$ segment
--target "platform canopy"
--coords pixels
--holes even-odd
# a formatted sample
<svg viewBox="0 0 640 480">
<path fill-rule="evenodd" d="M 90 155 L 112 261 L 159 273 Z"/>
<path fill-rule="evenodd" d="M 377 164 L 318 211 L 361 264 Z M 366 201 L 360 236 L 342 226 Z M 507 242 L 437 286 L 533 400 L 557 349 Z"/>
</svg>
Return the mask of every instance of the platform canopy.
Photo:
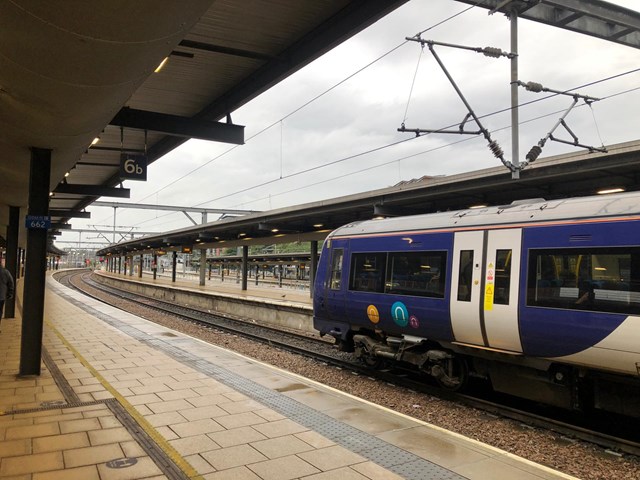
<svg viewBox="0 0 640 480">
<path fill-rule="evenodd" d="M 121 187 L 120 161 L 123 154 L 138 160 L 141 154 L 151 163 L 192 137 L 236 144 L 244 142 L 243 126 L 232 123 L 234 110 L 407 1 L 403 0 L 316 0 L 312 1 L 156 0 L 91 0 L 59 2 L 16 0 L 0 4 L 0 235 L 4 235 L 9 205 L 21 207 L 23 217 L 28 203 L 30 148 L 52 149 L 50 210 L 55 214 L 52 222 L 66 222 L 99 197 L 129 198 L 129 191 Z M 154 72 L 166 58 L 162 69 Z"/>
<path fill-rule="evenodd" d="M 245 215 L 119 243 L 99 250 L 98 255 L 117 255 L 175 250 L 180 251 L 186 246 L 192 249 L 236 247 L 246 245 L 265 245 L 303 241 L 322 241 L 333 229 L 355 221 L 395 216 L 413 215 L 446 211 L 464 210 L 484 205 L 509 205 L 512 201 L 543 198 L 549 200 L 571 197 L 595 195 L 600 192 L 640 190 L 640 140 L 607 146 L 608 153 L 579 152 L 539 159 L 523 172 L 517 183 L 512 180 L 509 171 L 500 166 L 449 176 L 425 177 L 402 182 L 390 187 L 331 199 Z"/>
</svg>

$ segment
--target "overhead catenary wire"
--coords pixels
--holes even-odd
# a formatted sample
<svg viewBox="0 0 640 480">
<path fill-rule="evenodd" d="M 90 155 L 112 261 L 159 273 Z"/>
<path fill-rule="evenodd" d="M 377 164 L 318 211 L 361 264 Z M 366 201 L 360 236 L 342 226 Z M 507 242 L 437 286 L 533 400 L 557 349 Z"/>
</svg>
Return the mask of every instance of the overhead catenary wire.
<svg viewBox="0 0 640 480">
<path fill-rule="evenodd" d="M 245 144 L 251 140 L 262 134 L 313 103 L 349 80 L 362 72 L 408 43 L 409 41 L 405 40 L 362 67 L 325 90 L 282 117 L 263 128 L 245 140 Z M 237 148 L 242 145 L 235 145 L 225 151 L 179 177 L 166 184 L 159 189 L 132 203 L 140 203 L 152 196 L 157 194 L 169 187 L 174 185 L 213 162 L 223 157 Z M 444 24 L 485 2 L 487 0 L 480 0 L 474 4 L 428 27 L 417 34 L 419 35 Z M 111 217 L 106 217 L 105 220 Z"/>
<path fill-rule="evenodd" d="M 395 47 L 318 95 L 314 97 L 278 120 L 267 126 L 247 139 L 248 141 L 265 132 L 285 119 L 293 115 L 366 69 L 404 45 L 408 42 L 406 40 Z M 152 195 L 156 194 L 194 173 L 214 161 L 222 157 L 239 146 L 234 146 L 191 171 L 186 173 L 176 180 L 172 181 L 155 192 L 145 197 L 137 202 L 138 203 Z M 474 5 L 469 7 L 458 13 L 420 32 L 423 33 L 450 20 L 482 3 L 485 0 L 481 0 Z M 638 71 L 639 68 L 577 87 L 572 90 L 615 78 Z M 517 106 L 517 108 L 551 98 L 556 94 L 528 101 Z M 479 116 L 481 118 L 511 110 L 512 106 L 502 110 Z M 231 193 L 221 198 L 225 198 L 247 191 L 244 188 L 243 190 Z M 292 175 L 299 175 L 309 172 L 303 171 L 301 172 L 296 172 Z M 281 173 L 282 179 L 288 178 L 288 175 L 282 176 L 282 164 L 281 167 Z M 199 205 L 217 200 L 219 198 L 198 204 Z M 324 165 L 329 166 L 337 162 L 335 161 Z M 312 169 L 324 168 L 321 166 L 317 166 Z M 258 185 L 251 188 L 257 188 L 262 185 Z M 376 149 L 388 148 L 383 146 Z M 362 155 L 369 153 L 363 151 Z M 349 159 L 341 159 L 344 161 Z"/>
<path fill-rule="evenodd" d="M 467 137 L 460 140 L 442 145 L 416 153 L 384 162 L 380 164 L 364 168 L 326 180 L 299 187 L 283 193 L 270 194 L 271 198 L 286 193 L 290 193 L 355 174 L 361 173 L 388 165 L 465 142 L 478 139 L 481 137 Z M 291 178 L 356 158 L 426 136 L 422 135 L 418 137 L 411 137 L 362 152 L 335 160 L 287 175 L 283 179 Z M 276 183 L 282 179 L 275 178 L 228 194 L 226 194 L 200 203 L 194 206 L 201 206 L 246 192 L 261 187 Z M 640 90 L 640 86 L 601 97 L 599 101 L 603 101 Z M 565 110 L 557 110 L 518 123 L 522 125 L 555 115 Z M 592 82 L 585 85 L 592 85 L 616 78 L 624 74 L 619 74 Z M 484 118 L 510 110 L 502 109 L 479 117 Z M 506 126 L 491 130 L 491 133 L 507 130 L 510 126 Z M 541 100 L 537 99 L 520 105 L 521 107 Z M 164 218 L 177 212 L 171 212 L 157 218 Z M 625 73 L 634 73 L 640 69 L 636 69 Z M 139 223 L 143 224 L 154 219 L 150 219 Z M 567 91 L 585 87 L 579 86 Z M 245 205 L 253 202 L 243 202 L 241 205 Z M 236 208 L 240 205 L 236 205 L 228 208 Z M 577 108 L 587 105 L 581 104 Z M 451 128 L 450 125 L 442 128 Z M 157 225 L 162 225 L 169 222 L 165 222 Z"/>
</svg>

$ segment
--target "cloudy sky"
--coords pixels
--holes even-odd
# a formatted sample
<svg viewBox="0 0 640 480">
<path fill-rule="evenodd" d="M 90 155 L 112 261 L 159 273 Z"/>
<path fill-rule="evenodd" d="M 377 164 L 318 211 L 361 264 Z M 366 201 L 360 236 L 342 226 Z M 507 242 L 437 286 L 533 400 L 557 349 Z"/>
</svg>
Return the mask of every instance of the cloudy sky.
<svg viewBox="0 0 640 480">
<path fill-rule="evenodd" d="M 130 203 L 141 203 L 255 210 L 266 210 L 381 188 L 424 175 L 448 175 L 501 165 L 481 137 L 435 134 L 420 137 L 396 131 L 403 121 L 407 128 L 438 129 L 460 123 L 467 112 L 428 49 L 404 39 L 428 29 L 421 38 L 475 47 L 491 46 L 509 50 L 509 22 L 503 15 L 488 15 L 486 9 L 473 8 L 435 27 L 439 22 L 468 9 L 468 5 L 448 0 L 413 0 L 232 114 L 234 123 L 245 125 L 245 146 L 236 146 L 193 139 L 151 165 L 147 182 L 128 182 L 124 185 L 132 190 Z M 640 68 L 640 50 L 634 49 L 521 19 L 519 23 L 519 79 L 541 83 L 546 87 L 563 91 L 586 85 L 576 92 L 603 99 L 574 109 L 565 120 L 582 143 L 597 146 L 639 139 L 640 71 L 626 74 Z M 511 161 L 510 113 L 496 113 L 510 107 L 510 67 L 507 58 L 495 59 L 464 50 L 436 46 L 436 52 L 478 116 L 484 116 L 483 123 Z M 521 107 L 521 157 L 552 128 L 573 99 L 566 96 L 558 96 Z M 160 232 L 192 225 L 182 213 L 118 208 L 117 225 L 137 230 Z M 113 208 L 90 207 L 91 220 L 73 219 L 73 229 L 96 225 L 113 225 Z M 578 150 L 574 147 L 548 141 L 542 157 Z M 520 90 L 520 104 L 547 96 Z M 639 0 L 619 0 L 610 2 L 637 10 Z M 66 231 L 60 240 L 77 242 L 79 234 Z M 95 241 L 95 235 L 82 234 L 84 241 Z M 71 248 L 70 244 L 58 243 L 61 248 Z M 557 136 L 568 139 L 558 129 Z"/>
</svg>

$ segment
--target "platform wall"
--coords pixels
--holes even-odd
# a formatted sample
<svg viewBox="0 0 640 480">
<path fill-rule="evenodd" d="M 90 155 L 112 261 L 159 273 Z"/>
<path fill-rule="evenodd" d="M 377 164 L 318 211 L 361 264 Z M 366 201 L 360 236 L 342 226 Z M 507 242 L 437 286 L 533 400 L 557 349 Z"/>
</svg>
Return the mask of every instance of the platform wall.
<svg viewBox="0 0 640 480">
<path fill-rule="evenodd" d="M 102 284 L 134 293 L 181 305 L 207 310 L 234 318 L 238 318 L 244 320 L 248 319 L 270 325 L 290 328 L 314 333 L 312 317 L 313 313 L 311 306 L 299 305 L 270 299 L 251 297 L 246 298 L 225 294 L 221 294 L 211 291 L 199 292 L 181 288 L 153 284 L 99 274 L 93 276 Z"/>
</svg>

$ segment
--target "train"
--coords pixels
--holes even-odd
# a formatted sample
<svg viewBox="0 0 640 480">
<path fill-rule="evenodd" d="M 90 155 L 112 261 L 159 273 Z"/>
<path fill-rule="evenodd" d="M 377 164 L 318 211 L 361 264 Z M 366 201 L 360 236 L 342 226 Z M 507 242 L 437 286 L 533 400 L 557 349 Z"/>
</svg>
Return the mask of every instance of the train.
<svg viewBox="0 0 640 480">
<path fill-rule="evenodd" d="M 342 351 L 353 352 L 366 364 L 374 368 L 392 363 L 416 369 L 449 390 L 462 390 L 475 378 L 489 382 L 493 390 L 548 405 L 581 412 L 597 409 L 640 418 L 640 192 L 624 193 L 554 200 L 530 199 L 497 206 L 352 222 L 330 233 L 322 246 L 314 287 L 314 327 L 322 336 L 331 335 Z"/>
</svg>

